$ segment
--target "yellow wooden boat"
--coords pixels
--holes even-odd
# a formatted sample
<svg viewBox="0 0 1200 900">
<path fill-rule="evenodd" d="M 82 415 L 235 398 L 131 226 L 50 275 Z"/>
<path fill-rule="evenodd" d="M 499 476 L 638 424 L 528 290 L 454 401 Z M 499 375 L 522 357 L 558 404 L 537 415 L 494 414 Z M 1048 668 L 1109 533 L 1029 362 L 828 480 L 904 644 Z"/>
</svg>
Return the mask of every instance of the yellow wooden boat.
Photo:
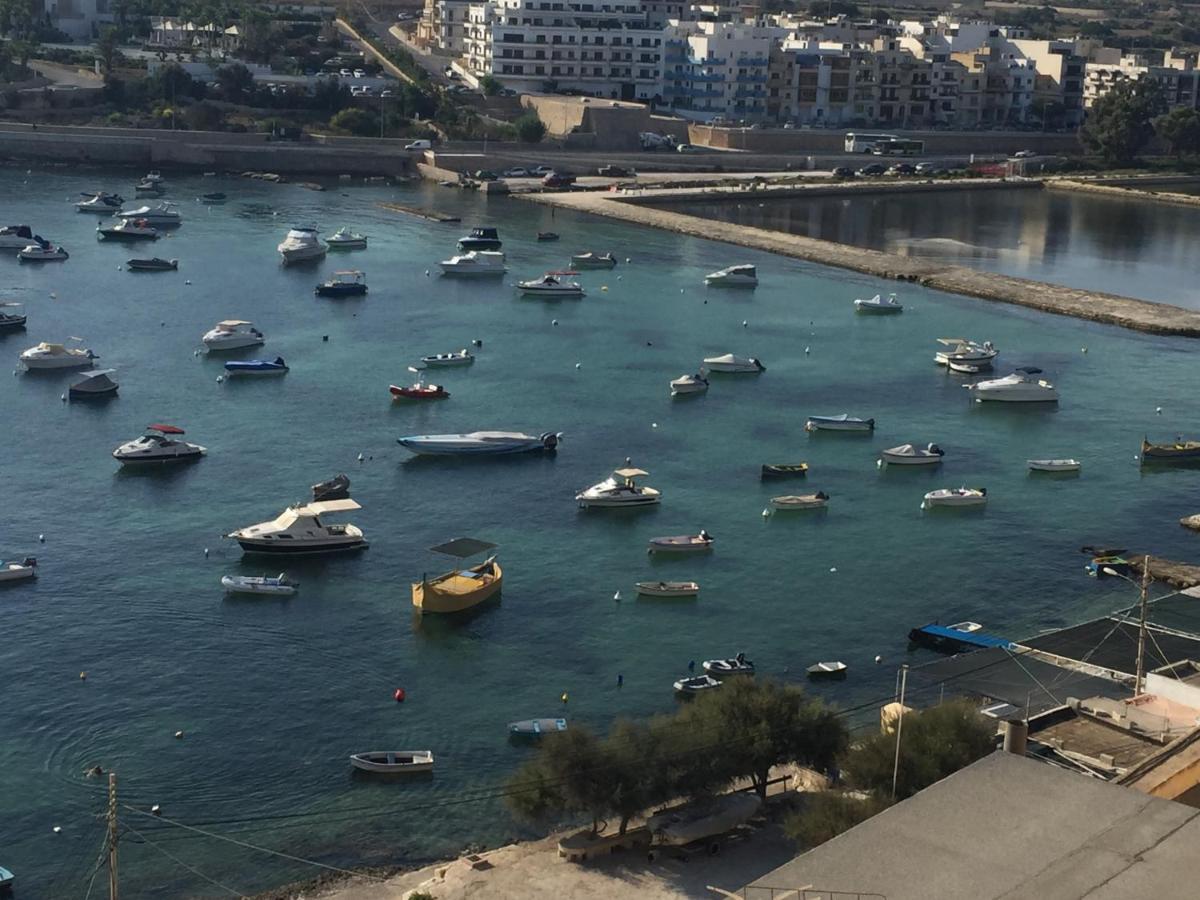
<svg viewBox="0 0 1200 900">
<path fill-rule="evenodd" d="M 493 554 L 480 564 L 467 568 L 458 568 L 433 578 L 423 576 L 421 581 L 412 584 L 412 602 L 418 613 L 456 613 L 470 609 L 501 593 L 503 572 Z M 459 538 L 429 549 L 434 552 L 463 559 L 494 549 L 497 545 L 470 538 Z"/>
</svg>

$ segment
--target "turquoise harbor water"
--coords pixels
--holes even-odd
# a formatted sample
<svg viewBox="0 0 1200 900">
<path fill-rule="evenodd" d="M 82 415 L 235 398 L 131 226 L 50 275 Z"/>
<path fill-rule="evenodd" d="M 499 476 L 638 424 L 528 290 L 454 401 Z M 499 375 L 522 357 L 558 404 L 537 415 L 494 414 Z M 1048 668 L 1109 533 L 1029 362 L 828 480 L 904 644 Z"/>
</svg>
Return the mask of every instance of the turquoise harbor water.
<svg viewBox="0 0 1200 900">
<path fill-rule="evenodd" d="M 1167 439 L 1200 423 L 1193 342 L 1156 338 L 902 286 L 902 317 L 855 317 L 850 300 L 899 286 L 715 243 L 428 186 L 299 188 L 246 181 L 169 177 L 186 223 L 150 252 L 181 259 L 179 273 L 140 275 L 118 270 L 139 249 L 101 244 L 67 200 L 84 187 L 129 188 L 137 172 L 0 171 L 4 221 L 27 222 L 71 251 L 69 262 L 36 267 L 0 257 L 0 294 L 28 303 L 29 331 L 0 338 L 0 355 L 14 368 L 21 349 L 76 334 L 120 374 L 121 397 L 103 406 L 59 402 L 70 375 L 10 375 L 0 391 L 1 556 L 38 555 L 40 579 L 1 591 L 3 708 L 0 748 L 0 863 L 18 872 L 20 899 L 83 897 L 102 838 L 103 784 L 82 776 L 95 763 L 119 772 L 122 802 L 240 840 L 338 866 L 420 861 L 521 834 L 496 795 L 528 749 L 506 743 L 506 721 L 559 713 L 602 730 L 616 715 L 644 716 L 673 708 L 671 683 L 693 660 L 745 651 L 765 673 L 791 680 L 820 658 L 849 662 L 848 682 L 815 690 L 847 709 L 890 694 L 898 664 L 928 658 L 906 651 L 906 631 L 929 620 L 974 619 L 1012 637 L 1077 620 L 1131 600 L 1128 584 L 1087 580 L 1078 546 L 1102 542 L 1193 558 L 1195 539 L 1174 522 L 1200 505 L 1197 471 L 1141 472 L 1133 458 L 1143 433 Z M 280 563 L 245 561 L 220 533 L 271 517 L 337 471 L 349 473 L 371 549 L 358 556 L 288 564 L 302 589 L 291 601 L 223 599 L 220 575 L 273 571 Z M 319 872 L 126 811 L 120 872 L 127 897 L 224 895 L 160 851 L 242 893 Z M 550 304 L 517 298 L 508 286 L 438 279 L 436 264 L 474 220 L 499 226 L 514 277 L 563 266 L 574 249 L 610 250 L 633 261 L 610 273 L 585 273 L 586 300 Z M 408 582 L 441 565 L 424 548 L 464 533 L 499 543 L 506 574 L 503 601 L 463 621 L 412 619 Z M 1002 349 L 998 370 L 1040 365 L 1063 392 L 1058 409 L 980 409 L 932 358 L 936 336 L 989 338 Z M 479 429 L 561 430 L 566 436 L 558 456 L 459 461 L 412 459 L 394 440 L 404 434 Z M 220 362 L 195 353 L 204 331 L 226 316 L 252 319 L 293 368 L 285 378 L 219 385 Z M 149 421 L 182 425 L 210 454 L 192 467 L 149 473 L 121 472 L 109 452 Z M 578 510 L 572 497 L 629 456 L 665 494 L 661 508 L 628 514 Z M 369 251 L 284 270 L 274 249 L 291 222 L 355 226 L 372 236 Z M 474 367 L 437 374 L 453 395 L 442 403 L 394 405 L 386 392 L 417 356 L 465 347 L 482 339 Z M 385 783 L 354 777 L 346 757 L 354 750 L 430 747 L 438 766 L 432 779 Z M 763 376 L 714 378 L 708 396 L 672 402 L 666 382 L 725 351 L 761 357 Z M 940 471 L 877 471 L 877 451 L 907 441 L 937 441 L 947 452 Z M 984 484 L 991 500 L 984 513 L 930 516 L 918 508 L 927 489 Z M 645 540 L 705 527 L 718 539 L 709 558 L 649 560 Z M 365 269 L 372 293 L 360 302 L 315 299 L 313 284 L 347 263 Z M 806 436 L 804 416 L 845 411 L 878 419 L 872 437 Z M 827 514 L 762 517 L 771 494 L 822 489 L 833 496 Z M 697 602 L 639 602 L 632 583 L 654 576 L 700 580 Z M 749 293 L 705 289 L 704 273 L 740 260 L 758 264 L 762 285 Z M 1024 459 L 1068 454 L 1085 461 L 1081 478 L 1031 477 Z M 439 225 L 379 209 L 383 199 L 461 212 L 464 225 Z M 760 484 L 761 462 L 810 461 L 808 483 Z M 234 199 L 208 209 L 187 198 L 221 189 Z M 536 244 L 535 231 L 561 232 L 559 244 Z"/>
</svg>

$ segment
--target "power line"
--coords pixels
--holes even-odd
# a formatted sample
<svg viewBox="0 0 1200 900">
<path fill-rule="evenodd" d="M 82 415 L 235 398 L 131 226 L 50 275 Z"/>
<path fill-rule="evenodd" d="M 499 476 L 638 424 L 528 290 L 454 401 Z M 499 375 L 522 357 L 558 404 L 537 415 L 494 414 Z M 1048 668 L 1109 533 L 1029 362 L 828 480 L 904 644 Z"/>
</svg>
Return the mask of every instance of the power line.
<svg viewBox="0 0 1200 900">
<path fill-rule="evenodd" d="M 224 890 L 233 896 L 238 897 L 247 896 L 242 892 L 238 891 L 205 874 L 172 854 L 127 824 L 122 824 L 125 829 L 139 838 L 145 843 L 193 874 Z"/>
</svg>

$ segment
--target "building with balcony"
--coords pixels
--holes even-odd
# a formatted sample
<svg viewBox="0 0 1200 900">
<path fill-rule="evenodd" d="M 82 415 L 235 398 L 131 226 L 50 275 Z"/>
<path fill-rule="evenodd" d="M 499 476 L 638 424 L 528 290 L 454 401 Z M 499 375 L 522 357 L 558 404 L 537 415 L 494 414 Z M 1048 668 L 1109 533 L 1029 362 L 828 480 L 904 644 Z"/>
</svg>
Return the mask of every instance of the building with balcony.
<svg viewBox="0 0 1200 900">
<path fill-rule="evenodd" d="M 1093 54 L 1093 61 L 1086 62 L 1083 90 L 1083 106 L 1088 109 L 1119 82 L 1128 79 L 1137 81 L 1146 78 L 1157 82 L 1169 107 L 1200 108 L 1200 71 L 1197 67 L 1197 58 L 1195 52 L 1165 51 L 1160 61 L 1146 54 L 1122 52 L 1118 50 L 1105 48 Z"/>
<path fill-rule="evenodd" d="M 463 55 L 467 21 L 472 0 L 426 0 L 423 12 L 414 36 L 416 44 L 435 53 L 457 59 Z"/>
<path fill-rule="evenodd" d="M 677 113 L 696 120 L 765 121 L 768 117 L 768 90 L 771 50 L 786 35 L 786 31 L 776 26 L 750 25 L 719 22 L 673 22 L 664 32 L 664 47 L 661 76 L 661 99 Z"/>
</svg>

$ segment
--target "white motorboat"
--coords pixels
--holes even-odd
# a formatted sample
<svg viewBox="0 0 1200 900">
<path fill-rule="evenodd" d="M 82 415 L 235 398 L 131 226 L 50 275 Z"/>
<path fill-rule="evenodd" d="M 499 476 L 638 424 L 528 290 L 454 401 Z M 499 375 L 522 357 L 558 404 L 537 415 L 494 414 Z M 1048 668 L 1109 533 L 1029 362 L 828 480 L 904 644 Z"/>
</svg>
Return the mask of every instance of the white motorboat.
<svg viewBox="0 0 1200 900">
<path fill-rule="evenodd" d="M 285 264 L 314 260 L 322 258 L 326 255 L 327 245 L 318 239 L 318 229 L 314 226 L 295 226 L 288 231 L 284 240 L 276 247 Z"/>
<path fill-rule="evenodd" d="M 710 274 L 705 277 L 705 283 L 710 286 L 731 287 L 755 287 L 758 282 L 756 269 L 755 265 L 734 265 Z"/>
<path fill-rule="evenodd" d="M 78 381 L 70 385 L 68 395 L 71 400 L 82 400 L 108 398 L 117 394 L 119 386 L 113 377 L 115 370 L 111 369 L 91 371 Z"/>
<path fill-rule="evenodd" d="M 342 227 L 326 240 L 327 245 L 329 250 L 350 250 L 367 248 L 367 237 L 346 227 Z"/>
<path fill-rule="evenodd" d="M 397 442 L 413 453 L 420 455 L 445 455 L 468 456 L 507 454 L 537 451 L 555 451 L 562 438 L 562 433 L 546 432 L 538 435 L 516 432 L 479 431 L 463 434 L 419 435 L 400 437 Z"/>
<path fill-rule="evenodd" d="M 0 301 L 0 333 L 22 330 L 26 327 L 27 319 L 24 304 L 14 301 Z"/>
<path fill-rule="evenodd" d="M 575 496 L 581 508 L 627 508 L 647 506 L 659 503 L 661 499 L 661 492 L 654 488 L 637 485 L 635 479 L 649 475 L 643 469 L 624 467 L 616 470 L 605 480 L 590 487 Z"/>
<path fill-rule="evenodd" d="M 127 241 L 157 240 L 160 236 L 158 230 L 148 224 L 145 220 L 135 219 L 122 219 L 113 225 L 97 224 L 97 236 L 102 240 Z"/>
<path fill-rule="evenodd" d="M 254 347 L 263 345 L 265 341 L 263 334 L 248 321 L 242 320 L 225 320 L 220 322 L 202 336 L 202 341 L 210 351 L 228 351 Z"/>
<path fill-rule="evenodd" d="M 765 371 L 765 366 L 756 357 L 740 357 L 730 353 L 719 356 L 704 358 L 703 363 L 704 367 L 711 372 L 728 374 L 733 373 L 744 373 L 757 374 Z"/>
<path fill-rule="evenodd" d="M 0 562 L 0 582 L 12 582 L 35 578 L 37 562 L 35 557 L 26 557 L 20 562 Z"/>
<path fill-rule="evenodd" d="M 615 268 L 618 262 L 615 256 L 610 252 L 601 255 L 590 251 L 571 255 L 571 268 L 596 269 L 610 269 Z"/>
<path fill-rule="evenodd" d="M 986 366 L 982 364 L 953 361 L 948 361 L 947 366 L 950 371 L 961 374 L 977 374 L 985 368 L 990 368 L 990 362 Z"/>
<path fill-rule="evenodd" d="M 670 381 L 671 395 L 673 396 L 698 394 L 706 392 L 709 387 L 709 380 L 700 373 L 692 375 L 686 374 Z"/>
<path fill-rule="evenodd" d="M 1041 369 L 1033 367 L 1021 367 L 1006 377 L 977 382 L 962 386 L 973 392 L 974 398 L 978 402 L 990 401 L 1005 402 L 1057 402 L 1059 398 L 1058 391 L 1052 383 L 1036 377 L 1042 373 Z"/>
<path fill-rule="evenodd" d="M 0 249 L 21 250 L 34 242 L 34 235 L 30 226 L 26 225 L 10 225 L 0 227 Z"/>
<path fill-rule="evenodd" d="M 90 368 L 97 357 L 90 349 L 78 347 L 68 347 L 62 344 L 42 342 L 20 353 L 20 361 L 27 370 L 63 369 L 76 368 Z"/>
<path fill-rule="evenodd" d="M 947 349 L 936 351 L 934 359 L 937 364 L 947 366 L 951 363 L 958 363 L 964 365 L 971 365 L 981 368 L 988 368 L 999 353 L 990 340 L 980 344 L 970 340 L 961 338 L 939 338 L 938 343 L 943 345 Z"/>
<path fill-rule="evenodd" d="M 555 298 L 560 297 L 575 297 L 582 298 L 586 295 L 580 283 L 576 281 L 565 280 L 566 276 L 577 274 L 573 272 L 547 272 L 541 278 L 525 281 L 519 281 L 516 286 L 523 295 L 530 296 Z"/>
<path fill-rule="evenodd" d="M 350 756 L 351 764 L 357 769 L 368 772 L 382 774 L 398 774 L 431 772 L 435 764 L 432 751 L 426 750 L 415 751 L 405 750 L 403 751 L 378 751 L 357 753 Z"/>
<path fill-rule="evenodd" d="M 814 432 L 823 430 L 828 431 L 869 432 L 874 430 L 876 420 L 853 417 L 847 414 L 842 414 L 834 416 L 809 416 L 805 425 L 805 431 Z"/>
<path fill-rule="evenodd" d="M 805 670 L 808 678 L 815 680 L 837 680 L 844 679 L 848 673 L 848 665 L 841 661 L 821 661 L 809 666 Z"/>
<path fill-rule="evenodd" d="M 35 235 L 34 242 L 20 250 L 17 255 L 20 262 L 35 262 L 64 261 L 69 258 L 69 253 L 63 248 L 42 239 Z"/>
<path fill-rule="evenodd" d="M 422 357 L 420 361 L 424 367 L 454 367 L 470 365 L 475 361 L 475 357 L 465 348 L 459 351 L 435 354 Z"/>
<path fill-rule="evenodd" d="M 443 275 L 458 277 L 484 277 L 503 276 L 507 271 L 506 260 L 503 251 L 472 250 L 462 254 L 457 254 L 439 263 Z"/>
<path fill-rule="evenodd" d="M 352 498 L 291 505 L 274 519 L 235 530 L 225 536 L 236 540 L 245 552 L 282 555 L 355 551 L 366 548 L 368 544 L 359 528 L 351 524 L 324 524 L 320 517 L 327 513 L 356 510 L 362 507 Z"/>
<path fill-rule="evenodd" d="M 130 209 L 123 209 L 114 214 L 120 219 L 145 220 L 146 224 L 156 227 L 171 227 L 181 225 L 182 217 L 175 204 L 169 201 L 164 201 L 154 204 L 146 204 Z"/>
<path fill-rule="evenodd" d="M 675 691 L 682 694 L 696 694 L 722 687 L 722 682 L 714 677 L 707 675 L 690 676 L 676 680 L 673 685 Z"/>
<path fill-rule="evenodd" d="M 1081 462 L 1072 458 L 1064 459 L 1027 459 L 1027 466 L 1031 471 L 1054 472 L 1079 472 L 1081 468 Z"/>
<path fill-rule="evenodd" d="M 937 507 L 976 507 L 985 505 L 987 501 L 987 488 L 971 488 L 961 487 L 956 489 L 938 489 L 925 494 L 921 509 L 927 509 Z"/>
<path fill-rule="evenodd" d="M 763 803 L 754 791 L 740 791 L 718 796 L 712 799 L 693 802 L 659 812 L 647 819 L 646 827 L 660 845 L 683 846 L 727 833 L 754 817 Z M 796 891 L 786 892 L 795 895 Z"/>
<path fill-rule="evenodd" d="M 779 511 L 793 511 L 813 509 L 822 509 L 827 507 L 829 495 L 821 491 L 812 494 L 798 495 L 785 495 L 773 497 L 769 501 L 771 509 Z"/>
<path fill-rule="evenodd" d="M 735 675 L 755 675 L 755 667 L 753 663 L 745 658 L 745 653 L 738 653 L 735 658 L 715 659 L 705 660 L 702 664 L 704 671 L 709 674 L 719 677 Z"/>
<path fill-rule="evenodd" d="M 693 598 L 697 596 L 700 590 L 699 583 L 692 581 L 649 581 L 636 583 L 638 595 L 660 598 Z"/>
<path fill-rule="evenodd" d="M 936 465 L 941 463 L 944 451 L 935 444 L 929 443 L 924 448 L 908 443 L 899 446 L 883 450 L 881 454 L 880 464 L 908 465 Z"/>
<path fill-rule="evenodd" d="M 166 183 L 161 173 L 157 170 L 150 170 L 142 179 L 142 183 L 159 185 L 165 188 Z"/>
<path fill-rule="evenodd" d="M 868 299 L 857 298 L 854 302 L 855 312 L 869 314 L 893 314 L 903 312 L 904 306 L 897 301 L 896 293 L 890 293 L 885 299 L 879 293 Z"/>
<path fill-rule="evenodd" d="M 178 439 L 185 433 L 183 429 L 167 424 L 156 423 L 147 426 L 145 434 L 138 438 L 120 445 L 112 452 L 112 456 L 124 465 L 158 464 L 191 461 L 201 458 L 207 452 L 205 447 Z"/>
<path fill-rule="evenodd" d="M 111 215 L 119 210 L 125 201 L 118 195 L 100 190 L 99 192 L 83 192 L 84 199 L 79 201 L 74 204 L 77 211 L 84 213 L 96 213 L 104 215 Z"/>
<path fill-rule="evenodd" d="M 295 594 L 298 584 L 288 579 L 285 573 L 281 573 L 277 576 L 223 576 L 220 581 L 227 593 L 258 595 L 291 596 Z"/>
<path fill-rule="evenodd" d="M 697 535 L 676 535 L 651 538 L 648 544 L 648 553 L 687 553 L 706 552 L 712 548 L 714 540 L 703 528 Z"/>
<path fill-rule="evenodd" d="M 516 721 L 508 724 L 509 735 L 525 737 L 539 737 L 546 734 L 564 732 L 568 730 L 567 720 L 563 718 L 542 718 Z"/>
</svg>

